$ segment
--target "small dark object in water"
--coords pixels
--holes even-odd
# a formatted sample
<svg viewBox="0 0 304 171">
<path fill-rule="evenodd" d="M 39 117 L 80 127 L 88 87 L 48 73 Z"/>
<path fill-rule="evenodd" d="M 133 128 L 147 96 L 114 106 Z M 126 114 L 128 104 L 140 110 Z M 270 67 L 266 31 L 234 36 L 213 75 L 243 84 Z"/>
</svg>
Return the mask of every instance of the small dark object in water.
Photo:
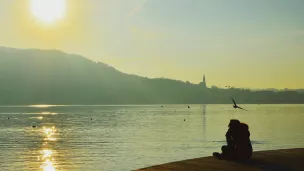
<svg viewBox="0 0 304 171">
<path fill-rule="evenodd" d="M 8 119 L 10 119 L 9 116 Z"/>
<path fill-rule="evenodd" d="M 163 107 L 162 105 L 161 107 Z"/>
<path fill-rule="evenodd" d="M 34 125 L 31 127 L 36 128 L 36 126 Z"/>
<path fill-rule="evenodd" d="M 190 106 L 187 107 L 190 108 Z"/>
<path fill-rule="evenodd" d="M 184 120 L 185 122 L 185 119 Z"/>
<path fill-rule="evenodd" d="M 92 121 L 92 118 L 91 119 Z"/>
</svg>

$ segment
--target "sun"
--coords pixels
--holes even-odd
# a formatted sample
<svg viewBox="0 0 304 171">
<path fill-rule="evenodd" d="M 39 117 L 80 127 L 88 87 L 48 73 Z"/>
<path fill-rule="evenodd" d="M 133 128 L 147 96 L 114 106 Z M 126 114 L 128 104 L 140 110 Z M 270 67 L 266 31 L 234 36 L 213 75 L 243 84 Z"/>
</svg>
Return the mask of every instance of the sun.
<svg viewBox="0 0 304 171">
<path fill-rule="evenodd" d="M 66 0 L 31 0 L 30 3 L 30 10 L 32 14 L 38 21 L 46 24 L 50 24 L 58 21 L 63 19 L 65 17 L 66 11 Z"/>
</svg>

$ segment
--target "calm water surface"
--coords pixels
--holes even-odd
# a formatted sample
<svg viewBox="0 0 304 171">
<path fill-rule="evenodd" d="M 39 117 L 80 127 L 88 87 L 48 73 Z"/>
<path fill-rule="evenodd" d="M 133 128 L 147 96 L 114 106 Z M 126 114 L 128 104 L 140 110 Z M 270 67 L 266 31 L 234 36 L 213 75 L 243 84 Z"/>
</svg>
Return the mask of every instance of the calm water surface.
<svg viewBox="0 0 304 171">
<path fill-rule="evenodd" d="M 249 124 L 254 150 L 262 150 L 304 147 L 304 105 L 242 105 L 249 111 L 236 110 L 230 105 L 191 105 L 189 110 L 186 105 L 165 105 L 162 109 L 159 104 L 149 106 L 0 106 L 0 168 L 4 171 L 79 171 L 87 170 L 123 171 L 180 160 L 206 156 L 210 156 L 215 151 L 219 151 L 221 146 L 225 143 L 225 134 L 229 120 L 235 118 Z"/>
</svg>

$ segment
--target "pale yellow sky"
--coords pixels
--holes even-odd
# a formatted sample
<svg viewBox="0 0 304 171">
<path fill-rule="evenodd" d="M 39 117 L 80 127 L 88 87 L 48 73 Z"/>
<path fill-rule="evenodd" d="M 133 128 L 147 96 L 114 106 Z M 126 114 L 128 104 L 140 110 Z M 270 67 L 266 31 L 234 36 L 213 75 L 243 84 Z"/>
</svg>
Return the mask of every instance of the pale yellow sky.
<svg viewBox="0 0 304 171">
<path fill-rule="evenodd" d="M 79 54 L 96 61 L 100 61 L 108 64 L 123 72 L 150 77 L 164 77 L 197 83 L 201 81 L 204 72 L 207 77 L 207 84 L 222 87 L 229 85 L 237 87 L 254 88 L 304 88 L 304 11 L 304 1 L 296 1 L 270 0 L 266 2 L 261 0 L 244 1 L 236 0 L 225 1 L 187 0 L 67 0 L 65 14 L 63 19 L 47 24 L 43 23 L 33 16 L 29 0 L 0 0 L 0 21 L 1 25 L 0 40 L 0 46 L 19 48 L 59 49 L 68 53 Z"/>
</svg>

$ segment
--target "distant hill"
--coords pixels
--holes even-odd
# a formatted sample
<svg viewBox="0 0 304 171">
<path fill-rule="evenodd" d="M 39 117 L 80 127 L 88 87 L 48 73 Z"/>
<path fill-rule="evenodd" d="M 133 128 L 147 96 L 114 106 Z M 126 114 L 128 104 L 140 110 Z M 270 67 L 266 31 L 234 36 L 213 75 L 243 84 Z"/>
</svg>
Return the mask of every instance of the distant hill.
<svg viewBox="0 0 304 171">
<path fill-rule="evenodd" d="M 198 84 L 193 84 L 180 81 L 161 78 L 151 79 L 123 73 L 108 65 L 100 62 L 94 62 L 78 55 L 67 54 L 63 52 L 55 50 L 45 50 L 31 49 L 25 50 L 0 47 L 0 105 L 41 104 L 158 104 L 169 103 L 174 104 L 189 103 L 231 103 L 229 97 L 232 96 L 240 103 L 304 103 L 304 94 L 294 91 L 275 92 L 269 91 L 254 91 L 238 89 L 233 89 L 205 88 Z"/>
</svg>

